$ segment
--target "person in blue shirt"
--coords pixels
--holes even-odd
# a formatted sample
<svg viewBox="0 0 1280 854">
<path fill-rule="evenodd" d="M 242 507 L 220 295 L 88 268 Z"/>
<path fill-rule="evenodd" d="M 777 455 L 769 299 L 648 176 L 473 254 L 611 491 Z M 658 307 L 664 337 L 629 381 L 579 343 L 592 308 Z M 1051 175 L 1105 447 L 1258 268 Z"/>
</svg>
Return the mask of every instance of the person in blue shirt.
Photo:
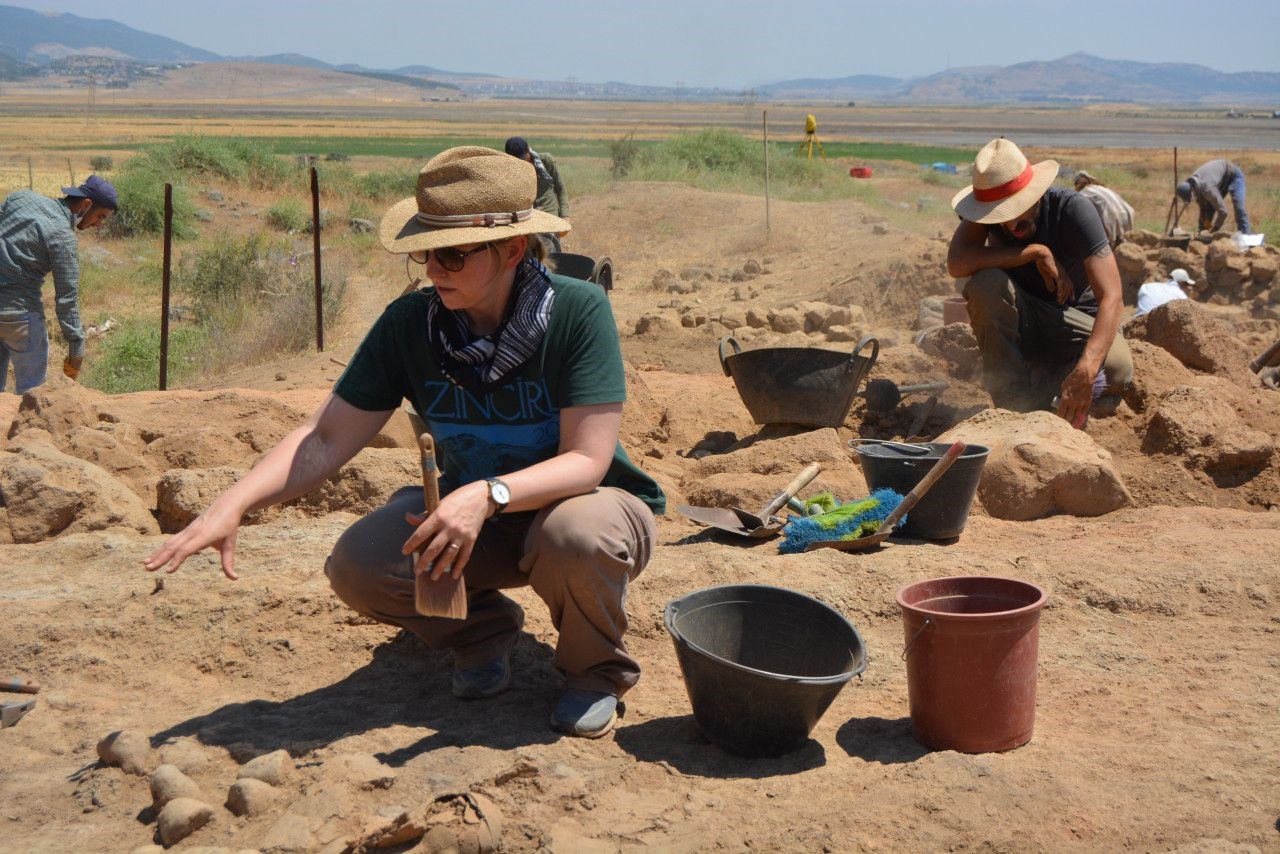
<svg viewBox="0 0 1280 854">
<path fill-rule="evenodd" d="M 52 272 L 55 289 L 55 308 L 68 351 L 62 369 L 70 378 L 77 378 L 85 353 L 84 334 L 78 310 L 79 269 L 76 232 L 100 226 L 118 207 L 118 194 L 110 182 L 94 174 L 78 187 L 63 188 L 64 198 L 55 200 L 27 190 L 8 195 L 0 209 L 0 393 L 6 389 L 8 366 L 13 365 L 16 393 L 21 394 L 44 383 L 47 375 L 48 337 L 41 294 L 44 277 Z"/>
</svg>

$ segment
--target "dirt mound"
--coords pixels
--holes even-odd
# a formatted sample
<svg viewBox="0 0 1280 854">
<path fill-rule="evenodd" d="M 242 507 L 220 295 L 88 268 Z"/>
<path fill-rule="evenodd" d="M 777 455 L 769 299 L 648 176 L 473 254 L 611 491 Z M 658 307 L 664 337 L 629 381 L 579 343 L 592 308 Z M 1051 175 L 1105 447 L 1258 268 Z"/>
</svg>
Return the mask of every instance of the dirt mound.
<svg viewBox="0 0 1280 854">
<path fill-rule="evenodd" d="M 36 429 L 22 432 L 23 443 L 20 448 L 0 456 L 0 494 L 3 498 L 7 530 L 0 533 L 0 542 L 31 543 L 55 536 L 120 528 L 143 534 L 154 534 L 160 531 L 148 508 L 123 484 L 102 468 L 59 452 Z"/>
<path fill-rule="evenodd" d="M 1144 340 L 1161 346 L 1190 369 L 1223 376 L 1247 383 L 1252 376 L 1248 366 L 1250 358 L 1248 351 L 1233 335 L 1229 325 L 1213 315 L 1204 307 L 1191 300 L 1175 300 L 1159 306 L 1145 315 L 1133 319 L 1124 325 L 1123 334 L 1128 339 Z"/>
<path fill-rule="evenodd" d="M 1224 480 L 1245 480 L 1256 474 L 1269 462 L 1275 449 L 1274 439 L 1266 433 L 1249 427 L 1242 421 L 1228 401 L 1204 387 L 1178 386 L 1161 395 L 1154 405 L 1144 436 L 1143 450 L 1149 452 L 1183 455 L 1187 463 Z"/>
</svg>

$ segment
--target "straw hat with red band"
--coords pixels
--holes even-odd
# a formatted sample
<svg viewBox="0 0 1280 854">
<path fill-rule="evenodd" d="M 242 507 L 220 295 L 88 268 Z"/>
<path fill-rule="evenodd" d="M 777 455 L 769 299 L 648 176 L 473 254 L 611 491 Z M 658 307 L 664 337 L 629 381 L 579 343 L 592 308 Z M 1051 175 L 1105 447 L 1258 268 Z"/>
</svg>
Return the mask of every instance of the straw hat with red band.
<svg viewBox="0 0 1280 854">
<path fill-rule="evenodd" d="M 1013 142 L 1000 137 L 985 145 L 976 156 L 973 171 L 973 184 L 956 195 L 952 201 L 952 207 L 963 219 L 982 224 L 998 224 L 1017 217 L 1033 206 L 1045 193 L 1058 175 L 1059 167 L 1056 161 L 1048 160 L 1032 165 Z"/>
</svg>

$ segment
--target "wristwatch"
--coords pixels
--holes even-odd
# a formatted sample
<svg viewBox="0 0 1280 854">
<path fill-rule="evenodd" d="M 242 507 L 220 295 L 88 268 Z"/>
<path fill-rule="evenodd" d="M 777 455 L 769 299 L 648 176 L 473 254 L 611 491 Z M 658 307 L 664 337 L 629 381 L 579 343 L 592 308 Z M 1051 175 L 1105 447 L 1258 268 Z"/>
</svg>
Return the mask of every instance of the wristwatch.
<svg viewBox="0 0 1280 854">
<path fill-rule="evenodd" d="M 489 499 L 493 501 L 496 506 L 494 516 L 501 514 L 508 506 L 510 499 L 510 491 L 508 486 L 504 482 L 497 478 L 487 478 L 488 490 Z"/>
</svg>

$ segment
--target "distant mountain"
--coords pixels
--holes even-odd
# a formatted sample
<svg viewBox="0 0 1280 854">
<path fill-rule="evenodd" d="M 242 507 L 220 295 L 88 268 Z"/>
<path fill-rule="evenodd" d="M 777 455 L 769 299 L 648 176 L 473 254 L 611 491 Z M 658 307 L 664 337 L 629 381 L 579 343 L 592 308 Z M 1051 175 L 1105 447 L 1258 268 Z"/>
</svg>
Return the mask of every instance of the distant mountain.
<svg viewBox="0 0 1280 854">
<path fill-rule="evenodd" d="M 414 88 L 427 89 L 443 89 L 460 90 L 459 86 L 436 79 L 428 79 L 421 77 L 385 72 L 362 70 L 364 71 L 350 71 L 344 72 L 357 76 L 410 86 Z"/>
<path fill-rule="evenodd" d="M 10 56 L 0 53 L 0 81 L 9 80 L 17 80 L 34 75 L 38 69 L 33 65 L 22 62 Z"/>
<path fill-rule="evenodd" d="M 218 59 L 217 54 L 191 47 L 175 40 L 139 31 L 114 21 L 83 18 L 65 13 L 42 13 L 14 6 L 0 5 L 0 52 L 22 61 L 42 65 L 71 55 L 88 54 L 134 59 L 148 62 L 169 63 Z"/>
<path fill-rule="evenodd" d="M 408 65 L 391 70 L 395 73 L 409 76 L 424 77 L 470 78 L 495 78 L 499 76 L 490 74 L 449 71 L 435 68 L 424 65 Z"/>
<path fill-rule="evenodd" d="M 196 62 L 239 61 L 340 72 L 418 88 L 432 87 L 457 88 L 469 95 L 482 97 L 641 100 L 830 100 L 912 104 L 991 103 L 1078 103 L 1126 101 L 1139 103 L 1253 105 L 1280 106 L 1280 73 L 1260 72 L 1223 73 L 1204 66 L 1184 63 L 1146 63 L 1104 59 L 1079 52 L 1056 60 L 950 69 L 912 80 L 864 73 L 832 79 L 801 78 L 738 90 L 676 86 L 646 86 L 620 82 L 519 79 L 481 73 L 450 72 L 420 63 L 387 71 L 354 64 L 333 64 L 294 52 L 258 57 L 224 57 L 177 41 L 136 30 L 114 21 L 83 18 L 66 13 L 43 13 L 8 5 L 0 5 L 0 80 L 20 79 L 67 57 L 100 56 L 152 66 Z"/>
<path fill-rule="evenodd" d="M 249 62 L 267 64 L 284 65 L 293 67 L 314 68 L 330 70 L 351 70 L 351 68 L 340 68 L 318 59 L 297 53 L 282 53 L 263 56 L 237 56 L 215 57 L 215 59 L 232 62 Z"/>
<path fill-rule="evenodd" d="M 855 99 L 862 98 L 879 99 L 899 89 L 906 81 L 900 78 L 864 74 L 832 79 L 803 78 L 765 85 L 754 89 L 760 96 L 777 99 L 801 99 L 818 97 L 825 99 Z"/>
<path fill-rule="evenodd" d="M 1078 52 L 1056 60 L 1019 63 L 1005 67 L 983 66 L 951 69 L 921 78 L 898 80 L 867 75 L 823 80 L 810 79 L 783 81 L 758 89 L 772 97 L 806 98 L 831 100 L 862 99 L 903 103 L 1115 102 L 1166 103 L 1280 103 L 1280 73 L 1258 72 L 1226 73 L 1188 63 L 1149 63 L 1109 60 Z"/>
</svg>

